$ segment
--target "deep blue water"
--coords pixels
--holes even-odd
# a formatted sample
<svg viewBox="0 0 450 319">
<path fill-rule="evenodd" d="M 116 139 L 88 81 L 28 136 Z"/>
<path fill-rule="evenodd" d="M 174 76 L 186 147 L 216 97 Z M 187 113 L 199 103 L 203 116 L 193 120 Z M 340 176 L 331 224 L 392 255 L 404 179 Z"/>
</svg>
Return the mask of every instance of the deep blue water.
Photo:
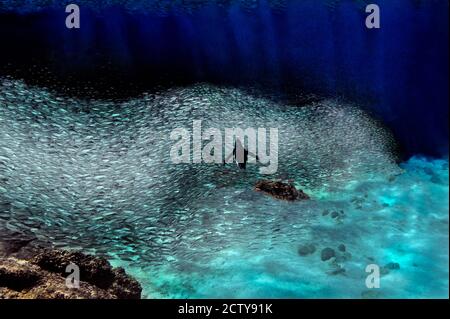
<svg viewBox="0 0 450 319">
<path fill-rule="evenodd" d="M 254 7 L 245 6 L 239 1 L 233 1 L 224 6 L 205 1 L 197 8 L 187 9 L 177 2 L 157 11 L 151 5 L 168 1 L 127 1 L 127 6 L 117 6 L 107 1 L 94 5 L 95 1 L 81 1 L 82 15 L 82 28 L 75 31 L 64 28 L 66 13 L 58 0 L 52 7 L 38 8 L 39 1 L 30 1 L 25 4 L 15 1 L 1 1 L 0 35 L 3 39 L 2 54 L 4 61 L 28 61 L 34 56 L 43 64 L 47 63 L 66 79 L 70 75 L 89 72 L 81 81 L 100 73 L 106 61 L 132 82 L 135 78 L 147 80 L 164 76 L 183 79 L 189 82 L 203 81 L 234 85 L 268 81 L 276 87 L 292 86 L 301 90 L 343 97 L 365 104 L 383 119 L 396 135 L 407 155 L 420 154 L 445 157 L 448 153 L 448 1 L 414 1 L 410 0 L 376 1 L 381 9 L 381 30 L 369 30 L 364 27 L 365 16 L 365 1 L 303 1 L 260 2 Z"/>
</svg>

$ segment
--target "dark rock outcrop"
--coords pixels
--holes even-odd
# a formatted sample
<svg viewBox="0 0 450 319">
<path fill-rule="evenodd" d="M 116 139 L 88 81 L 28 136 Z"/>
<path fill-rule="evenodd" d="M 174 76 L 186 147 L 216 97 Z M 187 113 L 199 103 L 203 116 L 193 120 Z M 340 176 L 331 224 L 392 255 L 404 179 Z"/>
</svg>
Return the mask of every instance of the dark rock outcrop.
<svg viewBox="0 0 450 319">
<path fill-rule="evenodd" d="M 5 256 L 19 252 L 20 250 L 30 244 L 34 239 L 35 238 L 30 238 L 32 239 L 26 239 L 8 240 L 0 241 L 0 256 Z"/>
<path fill-rule="evenodd" d="M 111 266 L 105 258 L 86 255 L 79 252 L 74 252 L 59 250 L 45 250 L 31 259 L 32 263 L 37 265 L 44 270 L 62 275 L 66 275 L 66 267 L 72 263 L 78 266 L 80 270 L 80 278 L 87 282 L 104 289 L 108 288 L 114 280 L 115 276 Z"/>
<path fill-rule="evenodd" d="M 387 264 L 383 267 L 390 270 L 396 270 L 400 269 L 400 267 L 399 263 L 393 262 L 391 262 Z"/>
<path fill-rule="evenodd" d="M 18 260 L 13 258 L 6 259 L 0 259 L 0 287 L 6 287 L 18 291 L 35 286 L 43 278 L 40 274 L 40 269 L 37 267 L 32 265 L 25 261 Z"/>
<path fill-rule="evenodd" d="M 313 254 L 316 250 L 316 248 L 314 244 L 306 244 L 304 245 L 300 245 L 298 249 L 298 254 L 301 256 L 305 256 Z"/>
<path fill-rule="evenodd" d="M 286 183 L 279 181 L 262 180 L 257 182 L 255 186 L 255 190 L 263 192 L 275 198 L 289 201 L 300 200 L 306 200 L 311 198 L 301 190 L 297 190 L 293 184 L 294 183 Z"/>
<path fill-rule="evenodd" d="M 380 271 L 381 275 L 386 275 L 390 273 L 390 271 L 397 270 L 401 269 L 400 268 L 400 264 L 395 262 L 390 262 L 382 267 L 381 267 Z"/>
<path fill-rule="evenodd" d="M 134 279 L 128 275 L 126 273 L 124 269 L 120 267 L 113 269 L 114 276 L 114 280 L 108 290 L 108 291 L 117 296 L 118 299 L 140 299 L 142 289 L 140 284 Z"/>
<path fill-rule="evenodd" d="M 77 252 L 57 250 L 42 250 L 29 260 L 20 259 L 13 257 L 0 257 L 0 299 L 8 298 L 42 299 L 140 299 L 142 288 L 138 282 L 127 274 L 123 268 L 112 268 L 108 261 L 104 258 L 87 255 Z M 79 288 L 71 288 L 66 283 L 66 278 L 69 274 L 65 268 L 70 264 L 74 264 L 79 267 L 80 275 Z"/>
<path fill-rule="evenodd" d="M 334 257 L 335 257 L 335 253 L 334 249 L 327 247 L 328 248 L 324 248 L 321 252 L 321 259 L 322 261 L 326 261 Z"/>
<path fill-rule="evenodd" d="M 93 285 L 80 281 L 80 288 L 70 288 L 66 286 L 66 280 L 63 276 L 43 270 L 37 266 L 28 261 L 17 259 L 12 256 L 7 258 L 0 258 L 0 299 L 115 299 L 118 297 L 107 291 L 99 288 Z"/>
</svg>

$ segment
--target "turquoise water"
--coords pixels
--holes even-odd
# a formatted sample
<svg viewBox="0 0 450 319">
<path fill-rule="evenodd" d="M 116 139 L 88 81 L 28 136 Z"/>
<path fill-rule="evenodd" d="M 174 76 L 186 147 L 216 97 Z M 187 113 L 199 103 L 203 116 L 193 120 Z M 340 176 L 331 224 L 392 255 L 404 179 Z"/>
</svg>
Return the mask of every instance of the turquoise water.
<svg viewBox="0 0 450 319">
<path fill-rule="evenodd" d="M 237 89 L 202 85 L 157 92 L 124 102 L 85 100 L 61 97 L 41 88 L 31 87 L 20 81 L 2 78 L 0 90 L 0 236 L 6 240 L 10 232 L 36 238 L 36 242 L 67 249 L 79 249 L 108 257 L 114 265 L 122 265 L 143 284 L 145 298 L 367 298 L 448 298 L 448 220 L 449 208 L 448 161 L 415 157 L 400 165 L 396 164 L 395 141 L 384 127 L 356 105 L 328 99 L 298 107 L 290 106 Z M 283 202 L 253 191 L 253 184 L 263 177 L 253 164 L 244 173 L 232 166 L 197 164 L 174 165 L 167 156 L 173 143 L 169 137 L 171 130 L 178 127 L 190 128 L 193 119 L 202 119 L 205 127 L 277 127 L 279 131 L 279 170 L 272 178 L 291 179 L 312 198 L 308 202 Z M 383 268 L 379 290 L 365 288 L 365 267 L 374 263 Z M 336 258 L 321 262 L 321 250 L 328 247 L 336 250 Z M 311 244 L 317 248 L 313 255 L 299 256 L 299 246 Z M 388 263 L 398 263 L 399 269 L 385 270 Z M 337 250 L 340 244 L 345 244 L 346 253 Z"/>
<path fill-rule="evenodd" d="M 167 257 L 167 262 L 159 266 L 133 267 L 126 268 L 143 283 L 145 296 L 151 298 L 373 298 L 448 298 L 448 216 L 449 212 L 448 161 L 440 160 L 429 161 L 423 158 L 413 158 L 400 166 L 405 170 L 393 180 L 381 175 L 369 181 L 355 181 L 342 192 L 317 194 L 311 202 L 284 203 L 237 188 L 224 189 L 217 193 L 212 210 L 222 208 L 222 213 L 209 217 L 210 225 L 220 239 L 220 248 L 207 241 L 202 242 L 197 255 L 182 257 Z M 400 268 L 381 275 L 379 289 L 367 289 L 365 285 L 365 267 L 369 264 L 377 264 L 381 267 L 391 262 L 398 263 Z M 336 248 L 343 243 L 352 257 L 341 254 L 336 261 L 321 262 L 320 249 L 327 247 Z M 312 242 L 318 248 L 314 254 L 303 257 L 297 253 L 298 245 Z M 330 215 L 323 216 L 324 210 L 344 210 L 344 218 L 333 219 Z M 117 265 L 128 265 L 114 258 L 113 263 Z M 345 269 L 344 273 L 332 274 L 341 268 Z M 208 251 L 208 257 L 201 256 L 204 251 Z"/>
</svg>

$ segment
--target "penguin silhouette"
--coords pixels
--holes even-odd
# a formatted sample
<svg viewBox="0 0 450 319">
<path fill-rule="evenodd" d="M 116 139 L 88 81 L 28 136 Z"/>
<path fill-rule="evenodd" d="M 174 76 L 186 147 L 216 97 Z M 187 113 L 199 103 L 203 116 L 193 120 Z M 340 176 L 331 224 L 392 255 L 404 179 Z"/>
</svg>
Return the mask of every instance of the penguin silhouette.
<svg viewBox="0 0 450 319">
<path fill-rule="evenodd" d="M 246 166 L 248 161 L 248 157 L 249 155 L 255 157 L 257 161 L 258 160 L 259 160 L 258 156 L 250 152 L 246 149 L 238 138 L 235 139 L 234 145 L 233 152 L 225 159 L 224 164 L 229 160 L 232 155 L 233 159 L 233 160 L 237 165 L 240 169 L 246 169 Z"/>
</svg>

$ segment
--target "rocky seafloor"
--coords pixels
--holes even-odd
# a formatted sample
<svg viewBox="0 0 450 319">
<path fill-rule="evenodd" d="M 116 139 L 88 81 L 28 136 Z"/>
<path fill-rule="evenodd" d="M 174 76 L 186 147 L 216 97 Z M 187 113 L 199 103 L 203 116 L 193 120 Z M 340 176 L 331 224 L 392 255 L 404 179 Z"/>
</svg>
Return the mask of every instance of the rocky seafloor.
<svg viewBox="0 0 450 319">
<path fill-rule="evenodd" d="M 387 298 L 448 297 L 448 159 L 429 159 L 417 157 L 399 164 L 394 138 L 382 125 L 358 107 L 338 100 L 324 99 L 294 107 L 236 89 L 203 85 L 165 90 L 122 102 L 77 99 L 60 96 L 41 88 L 29 86 L 20 81 L 2 78 L 0 93 L 0 237 L 3 242 L 16 238 L 59 249 L 80 250 L 87 254 L 106 256 L 112 266 L 121 266 L 142 284 L 144 298 Z M 250 165 L 245 172 L 230 165 L 198 164 L 173 164 L 170 160 L 170 132 L 175 128 L 192 128 L 192 119 L 202 119 L 204 128 L 251 127 L 279 128 L 279 165 L 277 173 L 269 177 L 260 174 L 257 165 Z M 254 190 L 255 184 L 262 179 L 287 180 L 308 196 L 308 200 L 284 201 Z M 367 289 L 365 266 L 376 263 L 381 269 L 381 285 L 379 289 Z"/>
<path fill-rule="evenodd" d="M 123 268 L 113 268 L 106 259 L 83 254 L 79 252 L 46 249 L 29 245 L 30 242 L 18 239 L 0 242 L 0 299 L 140 299 L 142 288 L 138 282 L 127 274 Z M 74 272 L 73 264 L 77 267 L 78 274 L 72 280 L 71 276 Z"/>
</svg>

